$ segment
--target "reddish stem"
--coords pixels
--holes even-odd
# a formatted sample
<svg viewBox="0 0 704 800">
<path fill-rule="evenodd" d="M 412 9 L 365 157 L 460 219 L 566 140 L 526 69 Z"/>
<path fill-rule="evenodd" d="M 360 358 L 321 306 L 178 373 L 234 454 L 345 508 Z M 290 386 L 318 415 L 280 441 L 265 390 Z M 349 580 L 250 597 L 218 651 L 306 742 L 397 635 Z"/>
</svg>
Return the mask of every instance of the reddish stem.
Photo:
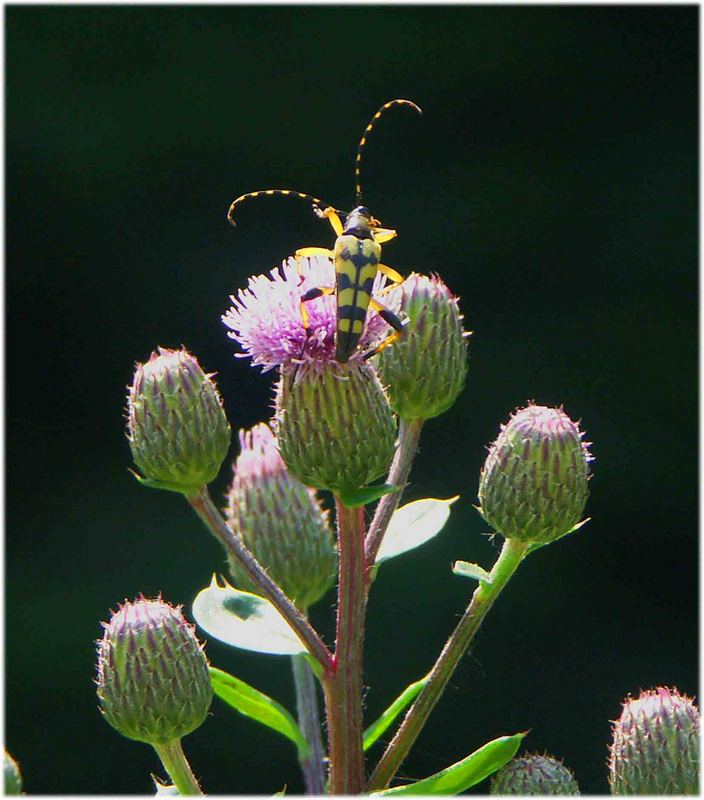
<svg viewBox="0 0 704 800">
<path fill-rule="evenodd" d="M 330 769 L 329 793 L 337 796 L 363 793 L 365 782 L 364 758 L 362 746 L 363 726 L 362 710 L 363 648 L 366 596 L 366 583 L 364 553 L 364 508 L 347 508 L 336 498 L 339 550 L 339 573 L 335 670 L 324 678 L 327 717 Z"/>
</svg>

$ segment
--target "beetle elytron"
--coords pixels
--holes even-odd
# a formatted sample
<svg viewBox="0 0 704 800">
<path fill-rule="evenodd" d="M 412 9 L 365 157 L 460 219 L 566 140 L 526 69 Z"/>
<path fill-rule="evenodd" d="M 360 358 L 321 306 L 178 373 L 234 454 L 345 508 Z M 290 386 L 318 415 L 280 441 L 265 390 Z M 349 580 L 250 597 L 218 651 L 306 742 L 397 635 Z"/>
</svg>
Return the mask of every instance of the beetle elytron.
<svg viewBox="0 0 704 800">
<path fill-rule="evenodd" d="M 314 287 L 301 296 L 301 311 L 305 330 L 309 328 L 309 317 L 305 303 L 336 292 L 337 304 L 335 360 L 345 364 L 355 351 L 364 328 L 368 307 L 373 308 L 395 331 L 363 358 L 368 359 L 393 342 L 401 335 L 403 324 L 396 315 L 371 296 L 372 288 L 377 273 L 381 272 L 393 283 L 401 283 L 404 279 L 397 271 L 381 262 L 381 244 L 395 237 L 396 231 L 382 227 L 363 204 L 361 181 L 362 154 L 369 134 L 379 118 L 388 109 L 397 105 L 405 105 L 422 114 L 421 109 L 410 100 L 394 99 L 384 104 L 374 115 L 366 127 L 359 142 L 355 163 L 355 180 L 356 206 L 351 212 L 343 212 L 311 195 L 287 189 L 266 189 L 243 194 L 232 202 L 227 215 L 229 222 L 234 225 L 234 211 L 239 204 L 251 198 L 269 195 L 291 196 L 311 201 L 315 212 L 320 217 L 329 221 L 337 237 L 333 250 L 319 247 L 304 247 L 296 250 L 296 256 L 325 256 L 334 259 L 336 286 Z M 344 225 L 339 216 L 345 217 Z"/>
</svg>

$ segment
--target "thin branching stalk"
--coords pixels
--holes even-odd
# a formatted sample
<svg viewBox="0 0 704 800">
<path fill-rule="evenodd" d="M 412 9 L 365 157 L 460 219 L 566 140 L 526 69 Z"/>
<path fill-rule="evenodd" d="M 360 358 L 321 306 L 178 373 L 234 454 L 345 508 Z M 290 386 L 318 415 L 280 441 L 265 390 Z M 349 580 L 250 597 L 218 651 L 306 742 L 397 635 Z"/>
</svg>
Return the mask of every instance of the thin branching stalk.
<svg viewBox="0 0 704 800">
<path fill-rule="evenodd" d="M 315 678 L 304 656 L 299 654 L 291 657 L 297 705 L 297 713 L 299 725 L 310 747 L 309 753 L 305 761 L 301 760 L 300 765 L 304 780 L 305 793 L 309 795 L 321 795 L 325 793 L 324 754 L 318 706 L 317 687 Z"/>
<path fill-rule="evenodd" d="M 408 479 L 413 460 L 417 450 L 421 431 L 424 423 L 424 419 L 405 419 L 401 418 L 399 428 L 399 441 L 386 483 L 390 485 L 402 487 L 399 491 L 393 492 L 382 497 L 378 504 L 365 541 L 365 557 L 368 570 L 373 567 L 377 554 L 390 520 L 400 501 L 403 489 Z"/>
<path fill-rule="evenodd" d="M 283 592 L 264 570 L 238 536 L 230 529 L 212 500 L 205 485 L 196 493 L 186 498 L 206 526 L 228 553 L 236 558 L 263 595 L 273 604 L 286 620 L 310 653 L 316 658 L 325 671 L 330 670 L 333 664 L 332 655 L 304 615 Z"/>
<path fill-rule="evenodd" d="M 501 552 L 490 573 L 490 582 L 480 582 L 472 597 L 471 601 L 455 630 L 447 641 L 432 670 L 427 683 L 412 705 L 393 739 L 380 760 L 368 784 L 368 791 L 376 791 L 384 788 L 395 775 L 417 738 L 432 710 L 444 691 L 450 678 L 494 602 L 517 569 L 530 547 L 530 543 L 512 539 L 505 540 Z"/>
</svg>

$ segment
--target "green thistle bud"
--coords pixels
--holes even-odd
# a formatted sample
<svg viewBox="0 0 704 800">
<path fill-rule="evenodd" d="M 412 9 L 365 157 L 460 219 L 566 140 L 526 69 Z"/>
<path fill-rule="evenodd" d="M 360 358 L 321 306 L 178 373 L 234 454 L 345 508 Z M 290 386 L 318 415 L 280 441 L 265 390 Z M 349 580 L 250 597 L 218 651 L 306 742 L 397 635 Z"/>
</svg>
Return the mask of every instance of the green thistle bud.
<svg viewBox="0 0 704 800">
<path fill-rule="evenodd" d="M 490 795 L 521 795 L 525 796 L 548 795 L 580 795 L 579 787 L 572 772 L 560 761 L 549 755 L 531 754 L 513 759 L 492 777 Z"/>
<path fill-rule="evenodd" d="M 108 722 L 125 737 L 155 745 L 169 744 L 197 729 L 204 721 L 211 703 L 213 692 L 208 669 L 208 662 L 191 626 L 184 618 L 179 607 L 175 608 L 159 598 L 151 601 L 140 597 L 133 603 L 127 602 L 104 624 L 104 637 L 98 641 L 97 690 L 101 711 Z"/>
<path fill-rule="evenodd" d="M 337 569 L 337 552 L 327 513 L 322 510 L 314 492 L 290 475 L 278 451 L 275 438 L 269 426 L 262 423 L 247 431 L 240 431 L 241 452 L 234 465 L 233 480 L 227 495 L 226 516 L 229 524 L 272 578 L 301 609 L 306 609 L 322 597 L 334 581 Z M 247 591 L 257 592 L 237 560 L 230 558 L 230 571 L 238 586 Z"/>
<path fill-rule="evenodd" d="M 440 278 L 412 274 L 402 283 L 384 295 L 384 302 L 396 311 L 402 312 L 408 319 L 401 337 L 389 347 L 384 348 L 375 359 L 380 378 L 386 387 L 392 409 L 403 419 L 427 419 L 440 415 L 451 407 L 464 386 L 468 368 L 467 355 L 467 335 L 464 331 L 457 300 Z"/>
<path fill-rule="evenodd" d="M 580 520 L 588 495 L 589 463 L 591 457 L 578 426 L 560 409 L 531 405 L 514 413 L 492 445 L 481 473 L 479 489 L 480 513 L 491 526 L 505 537 L 538 543 L 548 543 L 571 531 Z"/>
<path fill-rule="evenodd" d="M 335 362 L 317 363 L 283 371 L 277 390 L 276 432 L 280 452 L 289 470 L 306 485 L 337 492 L 354 490 L 369 484 L 386 474 L 394 454 L 396 430 L 395 420 L 384 391 L 373 368 L 368 364 L 355 361 L 343 365 Z"/>
<path fill-rule="evenodd" d="M 203 372 L 197 360 L 184 349 L 177 351 L 159 347 L 145 364 L 138 364 L 128 398 L 128 436 L 134 460 L 144 475 L 143 483 L 152 486 L 190 494 L 215 479 L 230 445 L 230 430 L 217 389 L 211 376 Z"/>
<path fill-rule="evenodd" d="M 613 740 L 609 752 L 609 782 L 612 795 L 697 795 L 699 791 L 699 743 L 700 713 L 692 700 L 673 689 L 659 687 L 642 693 L 637 699 L 626 698 L 619 720 L 612 723 Z"/>
<path fill-rule="evenodd" d="M 4 752 L 4 796 L 18 795 L 22 795 L 23 782 L 19 766 L 6 750 Z"/>
</svg>

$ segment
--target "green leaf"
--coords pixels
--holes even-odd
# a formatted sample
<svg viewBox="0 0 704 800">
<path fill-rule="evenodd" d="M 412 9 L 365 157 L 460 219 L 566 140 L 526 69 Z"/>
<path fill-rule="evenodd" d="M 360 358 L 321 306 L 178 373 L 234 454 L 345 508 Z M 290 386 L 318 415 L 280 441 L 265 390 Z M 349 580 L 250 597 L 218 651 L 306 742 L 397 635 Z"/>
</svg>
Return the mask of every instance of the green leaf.
<svg viewBox="0 0 704 800">
<path fill-rule="evenodd" d="M 303 655 L 314 676 L 322 683 L 322 681 L 324 674 L 324 669 L 320 662 L 313 655 L 308 652 L 304 652 Z"/>
<path fill-rule="evenodd" d="M 304 646 L 287 622 L 269 601 L 257 595 L 237 590 L 225 581 L 223 587 L 219 586 L 214 575 L 210 586 L 199 593 L 193 602 L 192 613 L 197 623 L 208 635 L 234 647 L 263 653 L 292 655 L 307 652 Z"/>
<path fill-rule="evenodd" d="M 374 722 L 364 731 L 363 742 L 363 750 L 368 750 L 387 730 L 404 710 L 408 707 L 428 681 L 429 675 L 409 685 L 389 707 L 382 713 L 378 719 Z"/>
<path fill-rule="evenodd" d="M 455 562 L 452 568 L 454 574 L 476 580 L 487 584 L 491 584 L 491 577 L 489 573 L 476 563 L 467 562 L 459 560 Z"/>
<path fill-rule="evenodd" d="M 399 795 L 456 795 L 475 785 L 505 765 L 516 753 L 526 733 L 519 733 L 512 736 L 504 736 L 491 741 L 462 760 L 434 775 L 416 782 L 373 793 L 372 797 Z"/>
<path fill-rule="evenodd" d="M 377 564 L 411 550 L 423 544 L 438 534 L 445 524 L 449 517 L 451 504 L 458 499 L 459 495 L 446 500 L 427 498 L 408 503 L 400 508 L 392 515 L 389 525 L 378 552 L 376 559 Z"/>
<path fill-rule="evenodd" d="M 279 703 L 245 682 L 217 668 L 211 667 L 209 669 L 214 692 L 217 696 L 240 713 L 259 722 L 283 735 L 295 744 L 298 750 L 298 757 L 301 761 L 307 759 L 309 752 L 309 745 L 292 715 Z"/>
<path fill-rule="evenodd" d="M 362 487 L 356 489 L 340 490 L 337 494 L 341 502 L 348 508 L 355 508 L 367 505 L 387 494 L 399 491 L 403 487 L 384 484 Z"/>
</svg>

